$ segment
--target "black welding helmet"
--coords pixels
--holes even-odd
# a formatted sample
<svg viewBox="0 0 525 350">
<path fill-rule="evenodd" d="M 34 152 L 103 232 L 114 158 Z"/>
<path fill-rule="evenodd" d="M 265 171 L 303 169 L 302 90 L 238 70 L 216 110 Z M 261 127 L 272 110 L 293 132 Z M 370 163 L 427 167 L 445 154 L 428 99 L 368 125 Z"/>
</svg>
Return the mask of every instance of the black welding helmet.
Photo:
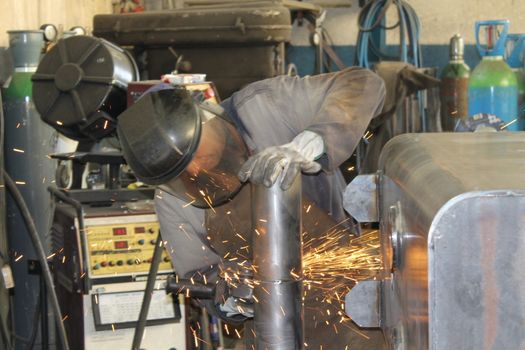
<svg viewBox="0 0 525 350">
<path fill-rule="evenodd" d="M 185 88 L 175 88 L 149 92 L 119 116 L 118 133 L 124 157 L 138 179 L 147 184 L 156 185 L 163 190 L 197 207 L 204 208 L 220 205 L 237 193 L 242 185 L 236 175 L 248 156 L 246 145 L 233 125 L 224 118 L 213 112 L 217 110 L 199 102 Z"/>
</svg>

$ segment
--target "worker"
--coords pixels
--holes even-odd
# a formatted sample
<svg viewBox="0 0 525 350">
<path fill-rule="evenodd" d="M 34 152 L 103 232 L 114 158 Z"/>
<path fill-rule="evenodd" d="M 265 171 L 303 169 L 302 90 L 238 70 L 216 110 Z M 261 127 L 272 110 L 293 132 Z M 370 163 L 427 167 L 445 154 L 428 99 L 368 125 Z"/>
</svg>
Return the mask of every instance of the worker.
<svg viewBox="0 0 525 350">
<path fill-rule="evenodd" d="M 162 235 L 167 244 L 176 273 L 182 278 L 191 278 L 209 283 L 215 283 L 223 267 L 233 260 L 251 260 L 251 194 L 246 182 L 270 187 L 277 181 L 284 191 L 288 188 L 297 174 L 302 173 L 303 196 L 335 223 L 348 222 L 343 206 L 343 192 L 346 185 L 338 167 L 351 156 L 372 118 L 380 113 L 385 95 L 384 82 L 368 69 L 349 68 L 339 72 L 303 77 L 280 76 L 252 83 L 223 101 L 218 108 L 182 89 L 162 90 L 148 93 L 119 117 L 118 133 L 125 158 L 137 177 L 146 183 L 158 186 L 155 203 Z M 252 316 L 248 310 L 244 315 L 228 296 L 214 299 L 212 306 L 221 317 L 233 321 Z M 306 342 L 323 344 L 323 339 L 314 339 L 316 335 L 305 331 Z M 312 323 L 305 319 L 306 329 Z"/>
</svg>

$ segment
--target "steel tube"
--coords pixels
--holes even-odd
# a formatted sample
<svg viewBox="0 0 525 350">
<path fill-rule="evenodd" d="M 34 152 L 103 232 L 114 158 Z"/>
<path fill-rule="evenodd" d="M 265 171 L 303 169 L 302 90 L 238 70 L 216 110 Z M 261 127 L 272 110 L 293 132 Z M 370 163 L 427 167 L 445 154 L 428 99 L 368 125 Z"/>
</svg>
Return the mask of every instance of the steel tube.
<svg viewBox="0 0 525 350">
<path fill-rule="evenodd" d="M 269 189 L 261 185 L 253 185 L 254 197 L 254 203 L 252 211 L 255 234 L 253 244 L 255 279 L 254 294 L 255 298 L 254 321 L 256 349 L 266 350 L 281 349 L 303 349 L 302 278 L 301 201 L 301 181 L 299 175 L 287 191 L 282 191 L 278 182 Z"/>
</svg>

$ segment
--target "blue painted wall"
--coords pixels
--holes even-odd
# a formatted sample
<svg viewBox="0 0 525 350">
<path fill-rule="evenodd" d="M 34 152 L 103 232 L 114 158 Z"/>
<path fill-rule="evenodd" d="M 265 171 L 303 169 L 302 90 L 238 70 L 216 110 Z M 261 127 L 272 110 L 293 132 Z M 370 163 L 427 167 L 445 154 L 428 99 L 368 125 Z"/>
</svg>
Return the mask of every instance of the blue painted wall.
<svg viewBox="0 0 525 350">
<path fill-rule="evenodd" d="M 287 50 L 287 63 L 293 62 L 296 65 L 301 76 L 314 74 L 315 68 L 315 49 L 311 46 L 298 46 L 290 45 Z M 440 70 L 448 63 L 449 51 L 448 45 L 422 45 L 421 48 L 423 56 L 423 62 L 425 67 L 436 67 Z M 343 62 L 348 66 L 354 65 L 355 45 L 349 45 L 347 46 L 337 46 L 333 47 L 336 52 Z M 480 59 L 475 45 L 465 45 L 465 62 L 473 69 L 479 63 Z M 392 46 L 388 48 L 395 53 L 396 47 Z"/>
</svg>

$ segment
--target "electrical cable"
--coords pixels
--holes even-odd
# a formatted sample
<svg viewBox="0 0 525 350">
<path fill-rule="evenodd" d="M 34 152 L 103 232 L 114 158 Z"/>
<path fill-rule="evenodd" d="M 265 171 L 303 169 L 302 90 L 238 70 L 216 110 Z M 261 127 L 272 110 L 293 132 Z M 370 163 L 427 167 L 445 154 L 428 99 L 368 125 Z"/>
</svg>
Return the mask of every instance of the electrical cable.
<svg viewBox="0 0 525 350">
<path fill-rule="evenodd" d="M 2 317 L 0 317 L 0 327 L 2 336 L 8 349 L 12 349 L 13 347 L 12 348 L 11 336 L 8 328 L 6 322 L 4 322 L 4 318 Z"/>
<path fill-rule="evenodd" d="M 369 52 L 376 56 L 380 60 L 385 59 L 392 60 L 394 59 L 412 64 L 418 68 L 422 66 L 422 57 L 419 45 L 420 21 L 413 7 L 403 0 L 370 0 L 365 4 L 360 13 L 358 19 L 359 32 L 356 47 L 355 64 L 366 68 L 370 68 Z M 395 57 L 380 50 L 381 44 L 373 34 L 377 31 L 388 31 L 389 30 L 398 29 L 400 38 L 399 49 L 399 54 Z M 397 11 L 398 20 L 394 25 L 386 26 L 386 15 L 388 10 L 391 6 L 395 6 Z"/>
<path fill-rule="evenodd" d="M 369 0 L 364 6 L 359 14 L 358 21 L 359 31 L 356 46 L 355 64 L 369 69 L 371 65 L 369 54 L 374 55 L 379 61 L 384 60 L 395 60 L 408 63 L 418 68 L 423 67 L 422 53 L 419 42 L 420 37 L 421 25 L 420 21 L 414 9 L 409 3 L 404 0 Z M 399 35 L 399 49 L 398 56 L 394 56 L 381 50 L 383 37 L 386 36 L 386 31 L 394 29 L 398 29 Z M 417 94 L 418 98 L 418 107 L 421 120 L 421 128 L 423 132 L 427 130 L 426 119 L 426 113 L 424 92 L 419 91 Z M 395 6 L 397 11 L 398 21 L 393 25 L 389 26 L 385 26 L 386 20 L 386 15 L 390 6 Z M 378 33 L 385 32 L 383 35 L 373 35 Z"/>
<path fill-rule="evenodd" d="M 35 223 L 24 199 L 17 187 L 15 183 L 4 169 L 3 169 L 5 185 L 18 206 L 28 229 L 29 234 L 40 264 L 41 264 L 43 277 L 47 287 L 50 292 L 49 294 L 50 302 L 55 314 L 56 324 L 63 350 L 69 350 L 69 345 L 67 340 L 67 336 L 61 314 L 62 315 L 56 292 L 54 288 L 51 272 L 47 260 L 43 245 L 38 234 Z"/>
</svg>

